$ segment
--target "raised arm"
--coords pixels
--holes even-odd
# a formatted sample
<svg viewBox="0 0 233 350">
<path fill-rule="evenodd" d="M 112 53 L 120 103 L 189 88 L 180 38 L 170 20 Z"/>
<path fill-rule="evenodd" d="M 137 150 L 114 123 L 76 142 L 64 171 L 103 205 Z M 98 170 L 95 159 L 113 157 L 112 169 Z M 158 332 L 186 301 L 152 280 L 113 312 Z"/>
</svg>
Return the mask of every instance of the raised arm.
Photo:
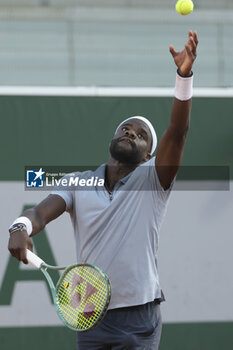
<svg viewBox="0 0 233 350">
<path fill-rule="evenodd" d="M 50 195 L 33 208 L 23 212 L 22 216 L 27 218 L 31 221 L 32 227 L 31 237 L 38 233 L 51 221 L 55 219 L 59 216 L 64 212 L 66 208 L 66 204 L 63 198 L 57 195 Z M 29 236 L 26 229 L 21 230 L 19 229 L 10 234 L 8 248 L 10 252 L 14 257 L 23 262 L 27 264 L 28 262 L 26 258 L 26 248 L 32 250 L 33 246 L 32 241 Z"/>
<path fill-rule="evenodd" d="M 168 189 L 177 172 L 182 161 L 182 157 L 187 133 L 189 128 L 191 107 L 191 97 L 188 90 L 191 90 L 190 80 L 192 75 L 192 68 L 196 55 L 196 50 L 198 43 L 197 33 L 195 32 L 189 31 L 189 37 L 188 42 L 185 44 L 185 48 L 180 52 L 176 52 L 173 46 L 170 46 L 170 51 L 173 57 L 175 63 L 178 68 L 175 95 L 171 113 L 170 123 L 159 144 L 155 162 L 157 173 L 161 184 L 164 189 Z"/>
</svg>

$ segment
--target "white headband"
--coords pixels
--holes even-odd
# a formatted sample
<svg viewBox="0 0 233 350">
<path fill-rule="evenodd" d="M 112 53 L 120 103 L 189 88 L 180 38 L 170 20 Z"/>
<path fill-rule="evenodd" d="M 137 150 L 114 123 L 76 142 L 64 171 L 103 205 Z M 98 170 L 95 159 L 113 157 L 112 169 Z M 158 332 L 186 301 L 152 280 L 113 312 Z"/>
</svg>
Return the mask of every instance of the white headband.
<svg viewBox="0 0 233 350">
<path fill-rule="evenodd" d="M 149 120 L 144 117 L 140 116 L 133 116 L 129 118 L 128 118 L 119 124 L 119 125 L 116 130 L 117 131 L 121 125 L 128 121 L 132 119 L 137 119 L 141 120 L 149 127 L 152 137 L 152 145 L 150 154 L 152 155 L 154 152 L 156 148 L 157 144 L 157 138 L 155 130 L 153 126 Z"/>
</svg>

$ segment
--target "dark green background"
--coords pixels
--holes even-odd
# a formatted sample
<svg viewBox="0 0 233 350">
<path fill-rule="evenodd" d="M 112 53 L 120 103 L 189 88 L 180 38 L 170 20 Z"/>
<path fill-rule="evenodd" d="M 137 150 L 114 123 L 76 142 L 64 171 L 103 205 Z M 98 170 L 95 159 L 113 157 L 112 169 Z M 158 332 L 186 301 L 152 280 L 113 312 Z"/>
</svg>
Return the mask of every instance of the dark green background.
<svg viewBox="0 0 233 350">
<path fill-rule="evenodd" d="M 1 169 L 0 180 L 24 180 L 24 167 L 32 165 L 69 165 L 98 165 L 106 161 L 108 157 L 108 145 L 117 126 L 123 119 L 133 115 L 144 115 L 155 125 L 159 140 L 168 125 L 172 102 L 171 98 L 134 97 L 130 98 L 78 97 L 34 97 L 0 96 L 1 109 L 0 148 Z M 233 127 L 233 98 L 194 98 L 193 103 L 191 127 L 189 133 L 185 150 L 183 164 L 188 165 L 216 166 L 223 165 L 233 167 L 233 139 L 232 135 Z M 233 323 L 221 322 L 223 323 L 202 323 L 164 324 L 160 350 L 228 350 L 233 348 Z M 20 349 L 29 350 L 53 349 L 70 350 L 75 349 L 75 333 L 63 327 L 34 327 L 30 328 L 0 328 L 0 347 L 5 350 Z"/>
<path fill-rule="evenodd" d="M 155 127 L 158 135 L 159 140 L 167 126 L 169 121 L 172 102 L 172 98 L 136 97 L 128 98 L 108 97 L 37 97 L 4 96 L 0 98 L 1 112 L 1 122 L 0 153 L 1 165 L 0 180 L 24 180 L 24 166 L 39 165 L 90 165 L 98 165 L 108 160 L 108 146 L 112 136 L 118 124 L 127 117 L 134 115 L 142 115 L 151 120 Z M 183 165 L 201 166 L 218 165 L 233 166 L 232 152 L 233 148 L 233 139 L 232 135 L 233 125 L 233 98 L 194 98 L 193 103 L 192 118 L 191 125 L 184 154 Z"/>
</svg>

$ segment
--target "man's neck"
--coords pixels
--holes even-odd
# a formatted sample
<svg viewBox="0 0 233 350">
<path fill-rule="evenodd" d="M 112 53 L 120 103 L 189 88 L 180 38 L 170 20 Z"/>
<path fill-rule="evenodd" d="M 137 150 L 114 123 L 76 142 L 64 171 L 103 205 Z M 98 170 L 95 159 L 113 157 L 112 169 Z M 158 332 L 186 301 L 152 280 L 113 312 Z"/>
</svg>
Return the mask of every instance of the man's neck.
<svg viewBox="0 0 233 350">
<path fill-rule="evenodd" d="M 136 167 L 140 165 L 141 164 L 129 164 L 121 163 L 111 157 L 110 157 L 106 167 L 105 178 L 105 184 L 108 191 L 112 192 L 114 187 L 117 182 L 126 176 L 133 171 Z"/>
</svg>

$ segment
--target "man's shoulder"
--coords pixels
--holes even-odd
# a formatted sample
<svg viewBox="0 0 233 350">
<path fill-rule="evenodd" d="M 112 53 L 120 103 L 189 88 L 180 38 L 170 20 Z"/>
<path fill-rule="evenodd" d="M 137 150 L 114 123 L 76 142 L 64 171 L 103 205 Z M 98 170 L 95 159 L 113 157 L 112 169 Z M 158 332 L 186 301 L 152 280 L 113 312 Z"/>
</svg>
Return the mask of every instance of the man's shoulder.
<svg viewBox="0 0 233 350">
<path fill-rule="evenodd" d="M 102 165 L 96 169 L 96 167 L 92 167 L 94 168 L 82 171 L 76 171 L 66 174 L 59 182 L 59 189 L 61 188 L 65 188 L 70 190 L 89 189 L 95 187 L 96 185 L 101 186 L 99 185 L 104 186 L 105 174 L 105 167 L 106 166 Z"/>
<path fill-rule="evenodd" d="M 64 176 L 65 178 L 78 177 L 83 179 L 87 179 L 93 176 L 95 177 L 102 176 L 105 174 L 105 164 L 103 164 L 97 167 L 95 166 L 92 167 L 89 167 L 89 169 L 85 169 L 88 167 L 80 167 L 80 170 L 69 173 Z"/>
<path fill-rule="evenodd" d="M 140 174 L 144 174 L 144 175 L 152 170 L 152 172 L 154 172 L 155 166 L 155 157 L 152 157 L 151 159 L 146 162 L 143 163 L 138 166 L 134 171 L 137 175 L 137 173 Z"/>
<path fill-rule="evenodd" d="M 152 157 L 152 158 L 148 160 L 148 161 L 141 164 L 140 166 L 155 166 L 155 157 Z"/>
</svg>

